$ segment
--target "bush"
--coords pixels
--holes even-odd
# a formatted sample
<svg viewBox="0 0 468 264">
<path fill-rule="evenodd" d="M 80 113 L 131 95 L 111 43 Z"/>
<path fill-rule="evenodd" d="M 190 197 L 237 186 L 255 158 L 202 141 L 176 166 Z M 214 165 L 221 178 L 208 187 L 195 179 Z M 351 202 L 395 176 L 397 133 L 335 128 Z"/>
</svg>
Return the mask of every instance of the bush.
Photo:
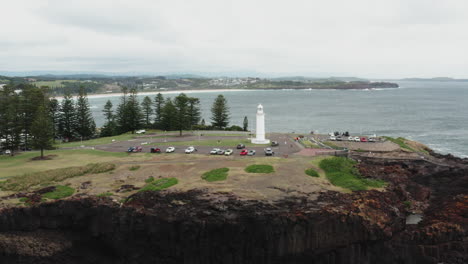
<svg viewBox="0 0 468 264">
<path fill-rule="evenodd" d="M 245 130 L 241 127 L 236 125 L 232 125 L 234 126 L 228 127 L 224 130 L 231 131 L 243 131 Z"/>
<path fill-rule="evenodd" d="M 21 175 L 12 177 L 7 179 L 6 181 L 0 182 L 0 189 L 7 191 L 23 191 L 29 188 L 40 184 L 47 185 L 52 182 L 59 182 L 69 178 L 81 176 L 88 174 L 94 174 L 107 172 L 116 168 L 115 164 L 109 163 L 93 163 L 85 166 L 81 166 L 57 169 L 49 170 L 41 172 L 31 173 Z"/>
<path fill-rule="evenodd" d="M 374 187 L 378 188 L 383 187 L 387 184 L 383 180 L 367 179 L 363 178 L 355 166 L 356 162 L 350 159 L 341 157 L 333 157 L 322 160 L 319 165 L 325 172 L 326 176 L 332 184 L 338 186 L 349 189 L 353 191 L 362 190 L 366 190 L 370 187 Z"/>
<path fill-rule="evenodd" d="M 245 170 L 246 172 L 251 173 L 270 173 L 274 172 L 274 168 L 270 165 L 251 165 L 245 168 Z"/>
<path fill-rule="evenodd" d="M 139 165 L 136 165 L 132 166 L 128 169 L 131 171 L 135 171 L 139 169 L 141 167 Z"/>
<path fill-rule="evenodd" d="M 221 181 L 226 179 L 228 175 L 229 168 L 218 168 L 220 169 L 216 169 L 206 172 L 202 175 L 202 179 L 203 179 L 209 182 L 217 181 Z"/>
<path fill-rule="evenodd" d="M 73 195 L 73 194 L 75 190 L 72 188 L 67 186 L 57 185 L 55 190 L 54 191 L 43 194 L 42 196 L 49 199 L 59 199 L 67 197 Z"/>
<path fill-rule="evenodd" d="M 175 178 L 163 178 L 152 182 L 146 185 L 141 189 L 138 191 L 158 191 L 169 188 L 170 187 L 177 184 L 178 182 L 179 181 Z"/>
<path fill-rule="evenodd" d="M 311 168 L 305 170 L 305 174 L 306 174 L 313 177 L 320 177 L 318 172 L 315 170 Z"/>
</svg>

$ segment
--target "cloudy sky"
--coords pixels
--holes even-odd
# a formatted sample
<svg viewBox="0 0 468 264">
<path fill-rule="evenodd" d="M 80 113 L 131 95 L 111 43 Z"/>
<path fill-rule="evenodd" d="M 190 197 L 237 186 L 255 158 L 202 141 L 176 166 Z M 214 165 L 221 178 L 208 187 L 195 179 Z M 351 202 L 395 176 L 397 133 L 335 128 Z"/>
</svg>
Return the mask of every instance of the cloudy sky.
<svg viewBox="0 0 468 264">
<path fill-rule="evenodd" d="M 2 0 L 0 16 L 0 71 L 79 71 L 126 72 L 239 72 L 266 73 L 274 75 L 343 76 L 355 76 L 372 78 L 427 77 L 445 76 L 468 78 L 468 2 L 464 0 L 310 0 L 306 1 L 260 0 L 167 1 L 135 0 L 122 1 L 114 0 L 61 0 L 53 1 L 31 0 Z"/>
</svg>

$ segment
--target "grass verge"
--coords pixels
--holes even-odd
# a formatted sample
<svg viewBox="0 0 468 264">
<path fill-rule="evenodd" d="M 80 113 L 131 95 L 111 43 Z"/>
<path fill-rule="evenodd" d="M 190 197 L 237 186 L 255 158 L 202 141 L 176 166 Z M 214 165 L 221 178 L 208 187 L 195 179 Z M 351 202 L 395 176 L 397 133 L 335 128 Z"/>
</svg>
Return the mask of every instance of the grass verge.
<svg viewBox="0 0 468 264">
<path fill-rule="evenodd" d="M 355 166 L 356 162 L 350 159 L 345 158 L 341 157 L 332 157 L 330 158 L 324 159 L 319 163 L 320 168 L 324 170 L 327 177 L 332 184 L 341 187 L 354 191 L 361 190 L 367 190 L 369 187 L 374 188 L 378 188 L 383 187 L 387 184 L 381 180 L 363 178 Z"/>
<path fill-rule="evenodd" d="M 40 184 L 48 184 L 54 182 L 59 182 L 69 178 L 86 175 L 87 174 L 93 174 L 107 172 L 113 170 L 116 166 L 112 163 L 93 163 L 83 166 L 72 167 L 66 168 L 56 169 L 33 173 L 29 173 L 9 178 L 6 181 L 0 182 L 0 189 L 7 191 L 23 191 Z"/>
<path fill-rule="evenodd" d="M 42 195 L 44 198 L 53 199 L 59 199 L 67 197 L 73 195 L 73 194 L 75 191 L 74 189 L 68 186 L 57 185 L 55 190 L 51 192 L 46 193 Z"/>
<path fill-rule="evenodd" d="M 417 151 L 406 144 L 406 139 L 402 137 L 394 138 L 386 136 L 384 136 L 384 138 L 398 145 L 402 148 L 413 152 L 417 152 Z"/>
<path fill-rule="evenodd" d="M 261 147 L 262 146 L 269 146 L 269 144 L 252 144 L 249 140 L 245 139 L 223 139 L 219 140 L 215 139 L 201 139 L 199 142 L 198 140 L 192 141 L 181 141 L 165 142 L 161 142 L 155 143 L 159 145 L 180 146 L 211 146 L 215 147 L 224 146 L 224 147 L 228 146 L 232 146 L 232 148 L 236 148 L 237 144 L 241 143 L 248 147 L 257 146 Z"/>
<path fill-rule="evenodd" d="M 175 178 L 163 178 L 161 179 L 155 180 L 151 182 L 146 184 L 144 187 L 139 190 L 139 192 L 144 191 L 158 191 L 169 188 L 170 187 L 177 184 L 178 182 L 179 181 Z"/>
<path fill-rule="evenodd" d="M 305 170 L 305 174 L 306 174 L 312 177 L 320 177 L 318 172 L 315 170 L 311 168 Z"/>
<path fill-rule="evenodd" d="M 269 165 L 265 165 L 257 164 L 255 165 L 251 165 L 245 168 L 245 171 L 249 173 L 270 173 L 274 172 L 274 170 L 273 166 Z"/>
<path fill-rule="evenodd" d="M 202 179 L 203 179 L 209 182 L 220 181 L 226 180 L 226 179 L 228 175 L 229 168 L 218 168 L 220 169 L 216 169 L 206 172 L 202 175 Z"/>
</svg>

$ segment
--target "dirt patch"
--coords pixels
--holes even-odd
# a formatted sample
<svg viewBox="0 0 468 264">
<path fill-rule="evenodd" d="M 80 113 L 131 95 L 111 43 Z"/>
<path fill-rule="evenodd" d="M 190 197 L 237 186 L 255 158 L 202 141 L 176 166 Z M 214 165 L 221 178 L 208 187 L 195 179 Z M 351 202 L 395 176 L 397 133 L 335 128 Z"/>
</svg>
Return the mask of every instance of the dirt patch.
<svg viewBox="0 0 468 264">
<path fill-rule="evenodd" d="M 56 155 L 47 155 L 43 157 L 39 157 L 41 156 L 31 158 L 32 161 L 47 160 L 51 160 L 56 157 L 58 156 Z"/>
</svg>

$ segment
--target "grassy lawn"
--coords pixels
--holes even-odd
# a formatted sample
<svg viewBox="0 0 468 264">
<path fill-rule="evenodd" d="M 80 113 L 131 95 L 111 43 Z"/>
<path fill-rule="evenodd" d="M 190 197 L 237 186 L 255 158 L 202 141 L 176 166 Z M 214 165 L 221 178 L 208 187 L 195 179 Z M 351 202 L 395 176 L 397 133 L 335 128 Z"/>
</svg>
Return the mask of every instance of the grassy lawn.
<svg viewBox="0 0 468 264">
<path fill-rule="evenodd" d="M 96 150 L 79 149 L 75 150 L 60 150 L 46 151 L 44 155 L 56 155 L 50 160 L 39 160 L 33 161 L 32 158 L 40 155 L 38 151 L 24 152 L 13 157 L 7 156 L 0 156 L 0 180 L 3 179 L 21 174 L 25 174 L 55 169 L 79 166 L 91 163 L 112 162 L 122 159 L 128 159 L 128 154 L 123 152 L 122 153 L 108 152 Z M 131 159 L 139 159 L 145 155 L 131 155 Z"/>
<path fill-rule="evenodd" d="M 240 137 L 244 136 L 248 137 L 248 134 L 231 134 L 225 133 L 227 134 L 219 133 L 206 133 L 200 132 L 200 134 L 203 134 L 203 137 Z M 194 133 L 194 135 L 198 135 L 198 133 Z"/>
<path fill-rule="evenodd" d="M 75 191 L 73 188 L 66 186 L 57 185 L 55 190 L 51 192 L 46 193 L 42 195 L 44 198 L 53 199 L 59 199 L 67 197 L 73 195 L 73 194 Z"/>
<path fill-rule="evenodd" d="M 274 170 L 273 166 L 269 165 L 254 164 L 256 165 L 251 165 L 245 168 L 245 171 L 249 173 L 270 173 L 274 172 Z"/>
<path fill-rule="evenodd" d="M 50 184 L 54 182 L 59 182 L 69 178 L 81 176 L 88 174 L 93 174 L 107 172 L 115 169 L 115 164 L 109 163 L 93 163 L 84 166 L 70 167 L 50 170 L 42 171 L 43 172 L 27 173 L 11 177 L 4 181 L 0 182 L 0 189 L 6 191 L 23 191 L 27 190 L 32 187 L 39 185 L 46 185 Z"/>
<path fill-rule="evenodd" d="M 108 144 L 113 143 L 112 139 L 113 140 L 118 141 L 124 141 L 132 139 L 139 135 L 135 134 L 127 133 L 121 135 L 109 137 L 105 137 L 94 139 L 89 140 L 72 142 L 64 143 L 57 143 L 53 146 L 59 148 L 67 148 L 85 146 L 94 146 Z"/>
<path fill-rule="evenodd" d="M 168 142 L 158 142 L 157 144 L 161 145 L 174 146 L 214 146 L 212 147 L 222 146 L 227 147 L 225 146 L 230 146 L 234 148 L 240 143 L 245 144 L 247 148 L 248 147 L 259 146 L 257 147 L 265 146 L 269 146 L 269 144 L 252 144 L 249 140 L 243 139 L 225 139 L 219 140 L 219 144 L 217 139 L 203 139 L 199 141 L 198 140 L 194 141 L 182 141 L 176 142 L 178 141 Z"/>
<path fill-rule="evenodd" d="M 314 169 L 312 168 L 307 169 L 305 170 L 305 174 L 306 174 L 312 177 L 320 177 L 319 173 Z"/>
<path fill-rule="evenodd" d="M 206 172 L 202 175 L 202 179 L 203 179 L 209 182 L 218 181 L 222 181 L 226 179 L 228 175 L 229 168 L 218 168 L 220 169 L 216 169 Z"/>
<path fill-rule="evenodd" d="M 325 171 L 326 176 L 332 184 L 341 187 L 354 191 L 361 190 L 366 190 L 370 187 L 371 188 L 380 188 L 385 186 L 387 184 L 381 180 L 363 178 L 355 166 L 356 162 L 350 159 L 345 158 L 341 157 L 332 157 L 321 160 L 319 164 L 321 169 Z"/>
<path fill-rule="evenodd" d="M 155 180 L 146 184 L 143 188 L 139 190 L 140 192 L 143 191 L 158 191 L 169 188 L 170 187 L 177 184 L 178 182 L 179 181 L 175 178 L 164 178 L 156 180 Z"/>
<path fill-rule="evenodd" d="M 394 138 L 385 136 L 384 138 L 398 145 L 402 148 L 413 152 L 418 152 L 406 144 L 406 139 L 402 137 Z"/>
<path fill-rule="evenodd" d="M 307 148 L 321 148 L 320 146 L 314 143 L 309 140 L 303 140 L 299 142 Z"/>
</svg>

